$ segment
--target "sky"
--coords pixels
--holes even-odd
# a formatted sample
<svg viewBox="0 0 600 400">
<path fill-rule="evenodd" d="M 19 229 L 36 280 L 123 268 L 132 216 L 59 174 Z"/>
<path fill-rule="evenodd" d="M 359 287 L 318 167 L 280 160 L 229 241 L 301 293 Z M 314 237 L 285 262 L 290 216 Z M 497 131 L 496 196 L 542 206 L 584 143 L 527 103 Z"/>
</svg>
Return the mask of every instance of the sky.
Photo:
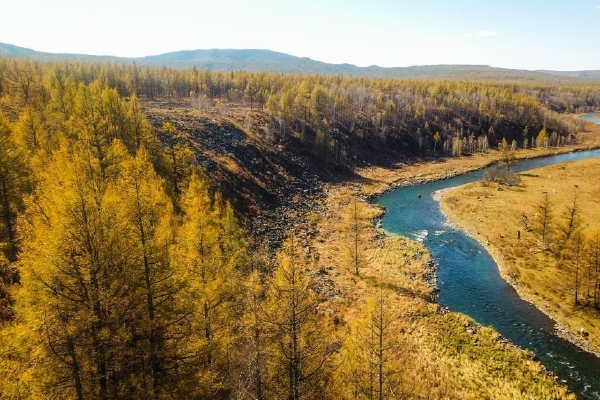
<svg viewBox="0 0 600 400">
<path fill-rule="evenodd" d="M 331 63 L 348 63 L 360 66 L 376 65 L 387 67 L 445 64 L 480 64 L 503 68 L 569 70 L 600 69 L 600 0 L 322 0 L 160 0 L 5 0 L 0 8 L 0 42 L 55 53 L 74 53 L 136 57 L 181 50 L 221 48 L 238 48 L 267 49 Z"/>
</svg>

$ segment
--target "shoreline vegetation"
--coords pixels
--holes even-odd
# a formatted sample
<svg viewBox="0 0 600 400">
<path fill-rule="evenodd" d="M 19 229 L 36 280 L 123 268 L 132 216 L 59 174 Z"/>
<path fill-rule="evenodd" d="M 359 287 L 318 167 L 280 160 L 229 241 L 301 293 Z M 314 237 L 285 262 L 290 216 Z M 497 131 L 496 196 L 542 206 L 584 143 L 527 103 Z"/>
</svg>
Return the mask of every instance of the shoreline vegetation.
<svg viewBox="0 0 600 400">
<path fill-rule="evenodd" d="M 589 170 L 596 170 L 600 162 L 594 159 L 575 162 L 568 162 L 529 171 L 522 175 L 523 183 L 516 188 L 484 187 L 478 182 L 436 192 L 435 199 L 439 201 L 442 211 L 450 223 L 476 240 L 490 253 L 498 267 L 501 277 L 515 289 L 521 298 L 530 303 L 556 322 L 556 334 L 600 358 L 600 342 L 596 325 L 598 318 L 593 309 L 587 309 L 581 305 L 573 306 L 573 271 L 565 266 L 556 266 L 557 260 L 546 250 L 535 247 L 539 240 L 534 233 L 524 229 L 519 239 L 505 233 L 523 229 L 521 220 L 512 214 L 518 213 L 534 215 L 534 208 L 544 192 L 552 193 L 555 220 L 560 218 L 566 207 L 574 185 L 584 188 L 587 184 L 586 176 L 594 173 Z M 598 228 L 597 210 L 586 212 L 586 208 L 593 208 L 593 196 L 583 190 L 578 192 L 578 202 L 584 214 L 584 221 L 590 221 L 584 231 L 590 232 Z M 498 206 L 498 202 L 518 204 L 517 211 L 502 214 L 505 224 L 496 218 L 490 207 Z M 471 212 L 475 206 L 467 199 L 480 197 L 478 213 Z M 503 232 L 506 238 L 495 237 L 487 226 L 494 226 L 495 231 Z M 486 216 L 485 224 L 481 223 L 481 214 Z"/>
<path fill-rule="evenodd" d="M 433 193 L 433 199 L 440 203 L 440 207 L 449 227 L 460 230 L 478 242 L 490 255 L 496 264 L 501 277 L 506 282 L 515 289 L 521 299 L 529 303 L 554 321 L 555 325 L 555 334 L 560 337 L 574 344 L 583 350 L 593 354 L 597 357 L 600 357 L 600 352 L 592 348 L 588 342 L 567 326 L 560 322 L 560 320 L 547 309 L 536 302 L 536 298 L 523 288 L 523 286 L 509 274 L 506 260 L 499 249 L 494 246 L 480 234 L 463 226 L 459 217 L 455 215 L 450 211 L 444 201 L 444 197 L 461 188 L 461 186 L 443 189 Z"/>
<path fill-rule="evenodd" d="M 468 316 L 450 311 L 437 302 L 435 285 L 436 265 L 424 245 L 401 236 L 387 235 L 372 224 L 363 232 L 364 238 L 363 261 L 358 275 L 344 261 L 342 256 L 346 251 L 344 230 L 340 228 L 344 218 L 343 213 L 353 199 L 358 199 L 369 219 L 376 220 L 381 217 L 384 210 L 367 202 L 366 196 L 361 195 L 361 184 L 330 185 L 326 190 L 325 207 L 312 217 L 317 227 L 312 243 L 319 255 L 317 269 L 331 291 L 325 302 L 321 304 L 321 313 L 339 318 L 340 333 L 350 330 L 360 318 L 360 312 L 374 295 L 381 294 L 386 300 L 386 307 L 401 325 L 396 338 L 402 345 L 401 359 L 405 370 L 411 370 L 413 382 L 403 382 L 404 387 L 410 392 L 432 398 L 574 398 L 569 389 L 540 363 L 536 361 L 533 353 L 516 346 L 489 327 L 479 325 Z"/>
<path fill-rule="evenodd" d="M 514 357 L 557 383 L 557 377 L 549 373 L 535 360 L 532 352 L 519 348 L 503 338 L 490 328 L 481 326 L 464 315 L 450 312 L 434 300 L 436 291 L 435 280 L 437 266 L 423 245 L 403 237 L 390 235 L 380 230 L 378 222 L 385 211 L 371 201 L 385 192 L 401 186 L 417 184 L 446 178 L 485 167 L 497 161 L 498 151 L 492 151 L 488 154 L 440 160 L 430 160 L 401 164 L 396 168 L 366 167 L 357 171 L 358 178 L 350 183 L 325 185 L 325 205 L 312 215 L 316 233 L 311 242 L 319 254 L 318 266 L 326 272 L 336 293 L 322 305 L 325 312 L 343 316 L 347 320 L 355 319 L 354 313 L 375 289 L 383 287 L 390 289 L 417 287 L 408 297 L 401 295 L 395 297 L 390 307 L 397 309 L 409 309 L 408 315 L 402 316 L 409 321 L 411 338 L 417 337 L 420 351 L 431 352 L 431 342 L 445 342 L 448 347 L 448 328 L 455 334 L 460 333 L 457 340 L 464 340 L 464 334 L 477 337 L 463 351 L 473 360 L 480 362 L 488 356 L 479 333 L 483 331 L 493 335 L 494 340 L 485 342 L 493 348 L 498 344 L 502 347 L 506 357 Z M 350 268 L 335 262 L 345 250 L 343 229 L 339 228 L 343 221 L 344 210 L 353 199 L 357 199 L 373 222 L 365 233 L 365 267 L 357 277 Z M 586 131 L 582 136 L 579 144 L 560 148 L 542 148 L 516 151 L 517 159 L 532 158 L 596 148 L 600 146 L 600 127 L 586 122 Z M 444 358 L 443 364 L 456 374 L 462 375 L 461 367 Z M 410 265 L 410 272 L 400 271 L 397 265 Z M 433 360 L 441 356 L 430 353 L 426 356 Z M 456 352 L 454 362 L 458 363 L 462 356 Z M 474 393 L 483 394 L 469 384 Z M 414 314 L 420 314 L 420 319 L 414 319 Z M 467 370 L 477 363 L 467 364 Z M 512 377 L 516 382 L 524 378 Z M 482 377 L 487 374 L 480 370 Z M 412 276 L 412 281 L 405 279 Z M 445 327 L 439 330 L 436 326 Z M 435 323 L 430 319 L 438 319 Z"/>
<path fill-rule="evenodd" d="M 399 187 L 416 185 L 433 181 L 448 179 L 455 176 L 485 168 L 497 162 L 500 154 L 497 150 L 490 150 L 484 154 L 477 153 L 469 156 L 429 159 L 416 159 L 403 163 L 397 163 L 394 168 L 374 167 L 370 166 L 358 169 L 357 173 L 359 180 L 363 185 L 363 193 L 373 199 L 383 194 Z M 560 147 L 541 147 L 529 149 L 519 149 L 514 153 L 517 160 L 538 158 L 553 155 L 589 150 L 600 147 L 600 126 L 591 122 L 585 122 L 584 131 L 579 134 L 578 143 L 572 145 Z M 572 118 L 577 118 L 583 114 L 574 114 Z"/>
</svg>

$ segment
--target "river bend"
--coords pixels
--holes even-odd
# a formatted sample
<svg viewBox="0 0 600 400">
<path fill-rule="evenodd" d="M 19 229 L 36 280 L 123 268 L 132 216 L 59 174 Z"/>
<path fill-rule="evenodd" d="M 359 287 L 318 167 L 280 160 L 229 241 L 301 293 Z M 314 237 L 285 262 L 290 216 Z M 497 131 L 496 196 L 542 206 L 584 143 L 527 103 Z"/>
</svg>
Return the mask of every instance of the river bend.
<svg viewBox="0 0 600 400">
<path fill-rule="evenodd" d="M 469 315 L 479 323 L 491 326 L 516 345 L 533 351 L 540 362 L 553 372 L 581 398 L 600 399 L 600 359 L 556 335 L 554 321 L 529 303 L 521 299 L 516 292 L 499 274 L 498 267 L 487 251 L 475 240 L 462 231 L 452 228 L 432 195 L 435 191 L 479 180 L 483 174 L 482 170 L 454 177 L 450 179 L 396 189 L 379 197 L 378 203 L 386 208 L 382 221 L 383 228 L 390 233 L 402 235 L 423 242 L 439 265 L 438 274 L 439 302 L 451 310 Z M 600 156 L 600 149 L 520 161 L 512 170 L 519 172 L 557 163 Z"/>
</svg>

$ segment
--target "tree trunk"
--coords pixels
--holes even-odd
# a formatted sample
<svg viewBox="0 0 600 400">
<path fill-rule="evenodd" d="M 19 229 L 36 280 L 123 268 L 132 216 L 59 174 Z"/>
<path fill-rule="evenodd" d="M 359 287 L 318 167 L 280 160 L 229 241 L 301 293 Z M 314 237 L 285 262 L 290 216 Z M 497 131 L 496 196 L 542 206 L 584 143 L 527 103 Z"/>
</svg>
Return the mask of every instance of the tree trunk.
<svg viewBox="0 0 600 400">
<path fill-rule="evenodd" d="M 77 400 L 83 400 L 84 398 L 83 389 L 80 372 L 80 366 L 76 355 L 75 346 L 71 337 L 69 336 L 67 339 L 67 348 L 72 361 L 71 366 L 72 374 L 75 385 Z"/>
<path fill-rule="evenodd" d="M 9 248 L 8 257 L 10 261 L 15 261 L 16 259 L 15 234 L 13 221 L 12 216 L 12 210 L 10 204 L 9 193 L 7 185 L 6 179 L 2 179 L 0 182 L 0 195 L 2 198 L 2 207 L 4 223 L 6 228 Z"/>
</svg>

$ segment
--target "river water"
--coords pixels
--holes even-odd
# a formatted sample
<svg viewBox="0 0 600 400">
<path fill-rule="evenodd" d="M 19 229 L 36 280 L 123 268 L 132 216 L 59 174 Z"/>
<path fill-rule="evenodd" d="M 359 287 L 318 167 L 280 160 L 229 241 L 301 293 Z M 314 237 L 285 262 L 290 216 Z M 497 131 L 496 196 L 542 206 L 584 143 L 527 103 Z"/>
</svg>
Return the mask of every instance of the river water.
<svg viewBox="0 0 600 400">
<path fill-rule="evenodd" d="M 445 180 L 414 186 L 399 188 L 383 195 L 378 199 L 378 203 L 387 208 L 382 220 L 382 227 L 390 233 L 406 236 L 424 243 L 438 263 L 439 302 L 451 310 L 469 315 L 479 323 L 491 326 L 516 345 L 533 351 L 541 362 L 582 399 L 600 399 L 600 359 L 556 335 L 554 321 L 530 304 L 521 299 L 513 288 L 500 277 L 497 265 L 487 251 L 476 241 L 462 231 L 451 227 L 432 195 L 435 191 L 479 180 L 484 172 L 480 170 Z M 518 172 L 562 162 L 600 157 L 600 149 L 521 161 L 510 169 Z"/>
<path fill-rule="evenodd" d="M 586 114 L 580 117 L 582 119 L 589 121 L 591 121 L 597 124 L 600 124 L 600 119 L 598 116 L 598 114 L 590 113 L 591 114 Z"/>
</svg>

